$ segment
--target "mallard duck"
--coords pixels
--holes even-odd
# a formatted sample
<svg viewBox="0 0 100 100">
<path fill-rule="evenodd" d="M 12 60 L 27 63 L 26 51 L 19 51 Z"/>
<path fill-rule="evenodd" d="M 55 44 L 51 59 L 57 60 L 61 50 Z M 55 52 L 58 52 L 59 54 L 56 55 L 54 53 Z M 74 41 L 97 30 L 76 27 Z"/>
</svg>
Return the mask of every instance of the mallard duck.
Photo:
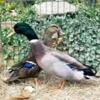
<svg viewBox="0 0 100 100">
<path fill-rule="evenodd" d="M 29 61 L 35 62 L 34 56 L 31 51 L 26 58 L 25 58 L 21 61 L 11 67 L 7 73 L 5 77 L 6 77 L 4 80 L 4 81 L 9 83 L 10 82 L 14 81 L 18 79 L 33 77 L 36 77 L 39 73 L 41 70 L 41 68 L 37 65 L 34 63 L 33 66 L 24 66 L 23 64 L 25 63 L 27 65 L 32 65 Z M 61 36 L 63 33 L 59 27 L 60 26 L 56 25 L 52 24 L 54 25 L 49 25 L 45 30 L 43 34 L 44 35 L 48 37 L 46 38 L 47 37 L 43 37 L 44 43 L 48 46 L 52 47 L 53 43 L 57 41 L 58 37 L 61 38 Z M 26 36 L 29 40 L 34 39 L 38 39 L 38 37 L 35 32 L 28 24 L 20 22 L 20 23 L 15 24 L 14 27 L 14 31 L 18 34 L 22 34 Z M 55 41 L 54 42 L 54 37 L 53 39 L 51 38 L 53 34 L 54 35 L 57 37 L 55 37 Z M 13 32 L 7 37 L 9 37 L 15 33 Z"/>
<path fill-rule="evenodd" d="M 49 48 L 43 44 L 44 43 L 39 40 L 31 40 L 30 42 L 32 49 L 32 51 L 36 59 L 37 64 L 45 71 L 50 74 L 53 74 L 65 80 L 73 81 L 77 81 L 87 79 L 92 79 L 96 78 L 96 75 L 95 70 L 93 70 L 90 68 L 84 65 L 74 58 L 67 54 L 60 51 L 59 51 L 52 49 L 50 50 L 52 51 L 47 52 L 47 49 L 51 49 Z"/>
</svg>

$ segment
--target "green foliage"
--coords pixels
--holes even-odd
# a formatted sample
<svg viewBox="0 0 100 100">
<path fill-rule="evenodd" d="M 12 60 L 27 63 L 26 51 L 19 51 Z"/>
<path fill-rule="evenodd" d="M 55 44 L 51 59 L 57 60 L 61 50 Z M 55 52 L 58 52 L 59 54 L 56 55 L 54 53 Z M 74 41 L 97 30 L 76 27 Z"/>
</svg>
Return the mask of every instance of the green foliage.
<svg viewBox="0 0 100 100">
<path fill-rule="evenodd" d="M 7 37 L 9 32 L 10 32 L 10 29 L 5 28 L 3 29 L 2 30 L 2 35 L 1 33 L 2 38 L 1 36 L 2 42 L 3 47 L 4 59 L 14 59 L 15 62 L 18 62 L 19 61 L 27 55 L 30 49 L 29 50 L 29 45 L 27 40 L 26 37 L 22 36 L 20 36 L 16 34 L 10 38 Z"/>
</svg>

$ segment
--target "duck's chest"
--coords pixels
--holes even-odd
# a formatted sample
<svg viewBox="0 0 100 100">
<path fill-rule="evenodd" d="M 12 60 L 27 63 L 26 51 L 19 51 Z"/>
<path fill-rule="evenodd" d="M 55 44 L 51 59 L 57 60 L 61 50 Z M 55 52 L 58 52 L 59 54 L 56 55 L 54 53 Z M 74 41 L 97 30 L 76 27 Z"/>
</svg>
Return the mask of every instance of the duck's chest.
<svg viewBox="0 0 100 100">
<path fill-rule="evenodd" d="M 53 71 L 54 71 L 54 64 L 57 62 L 59 62 L 59 60 L 53 56 L 48 54 L 46 56 L 42 56 L 44 57 L 40 60 L 37 60 L 38 65 L 47 72 L 49 72 L 49 73 Z"/>
</svg>

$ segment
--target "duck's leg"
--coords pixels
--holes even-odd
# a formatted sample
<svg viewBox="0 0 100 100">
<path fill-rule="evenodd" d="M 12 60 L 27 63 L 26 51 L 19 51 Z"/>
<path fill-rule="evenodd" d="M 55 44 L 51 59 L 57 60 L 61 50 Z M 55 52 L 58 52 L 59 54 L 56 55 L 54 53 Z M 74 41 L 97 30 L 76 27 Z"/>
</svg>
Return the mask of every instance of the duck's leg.
<svg viewBox="0 0 100 100">
<path fill-rule="evenodd" d="M 35 77 L 34 79 L 34 83 L 36 86 L 36 87 L 42 84 L 42 80 L 38 79 L 38 77 Z"/>
<path fill-rule="evenodd" d="M 65 89 L 64 88 L 66 81 L 65 80 L 61 80 L 58 86 L 60 90 L 61 89 Z"/>
</svg>

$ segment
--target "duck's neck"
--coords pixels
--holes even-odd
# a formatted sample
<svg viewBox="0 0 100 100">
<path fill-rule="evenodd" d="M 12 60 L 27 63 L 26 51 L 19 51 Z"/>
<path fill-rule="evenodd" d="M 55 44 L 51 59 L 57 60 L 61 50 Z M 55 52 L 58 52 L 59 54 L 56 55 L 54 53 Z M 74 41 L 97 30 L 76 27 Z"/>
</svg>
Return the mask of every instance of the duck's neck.
<svg viewBox="0 0 100 100">
<path fill-rule="evenodd" d="M 36 59 L 40 60 L 45 54 L 45 46 L 41 43 L 36 43 L 38 44 L 33 44 L 32 47 L 33 55 L 34 55 Z"/>
<path fill-rule="evenodd" d="M 38 39 L 38 37 L 34 31 L 27 31 L 27 34 L 25 34 L 29 41 L 33 39 Z"/>
</svg>

